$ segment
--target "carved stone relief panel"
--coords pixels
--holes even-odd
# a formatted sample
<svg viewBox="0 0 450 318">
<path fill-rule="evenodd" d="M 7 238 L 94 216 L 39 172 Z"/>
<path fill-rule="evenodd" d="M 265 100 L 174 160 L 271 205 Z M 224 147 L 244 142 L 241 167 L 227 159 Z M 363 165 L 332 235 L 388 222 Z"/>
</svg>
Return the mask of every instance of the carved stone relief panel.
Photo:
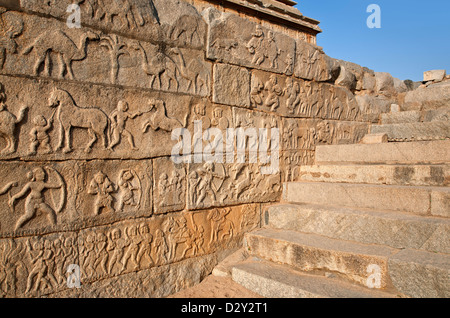
<svg viewBox="0 0 450 318">
<path fill-rule="evenodd" d="M 2 206 L 0 220 L 0 236 L 4 237 L 31 234 L 39 234 L 57 231 L 71 230 L 88 226 L 110 223 L 126 218 L 152 215 L 152 166 L 151 161 L 112 161 L 69 161 L 45 164 L 36 162 L 2 162 L 0 165 L 3 183 L 0 190 L 0 205 Z"/>
<path fill-rule="evenodd" d="M 329 84 L 300 80 L 295 78 L 261 71 L 252 71 L 251 90 L 250 94 L 252 107 L 269 112 L 273 112 L 286 117 L 321 118 L 325 119 L 348 120 L 359 120 L 360 116 L 359 108 L 355 98 L 349 91 Z"/>
<path fill-rule="evenodd" d="M 0 240 L 0 297 L 37 297 L 60 291 L 67 289 L 67 270 L 69 265 L 78 263 L 78 257 L 79 257 L 76 234 L 69 232 L 53 234 L 42 236 Z"/>
<path fill-rule="evenodd" d="M 187 167 L 186 164 L 181 163 L 176 165 L 170 157 L 162 157 L 154 160 L 155 165 L 154 170 L 155 189 L 154 190 L 154 210 L 156 214 L 183 210 L 186 205 L 186 193 L 187 175 L 186 171 Z"/>
<path fill-rule="evenodd" d="M 0 130 L 0 158 L 8 159 L 15 158 L 26 158 L 31 160 L 103 159 L 137 159 L 160 156 L 171 155 L 171 149 L 177 143 L 170 138 L 173 129 L 187 127 L 192 99 L 188 97 L 154 93 L 132 89 L 125 89 L 68 83 L 57 83 L 45 80 L 33 80 L 0 76 L 0 119 L 5 123 Z"/>
<path fill-rule="evenodd" d="M 221 13 L 211 8 L 206 14 L 209 19 L 209 33 L 207 47 L 207 57 L 210 59 L 253 68 L 266 70 L 278 73 L 283 73 L 292 74 L 295 55 L 295 40 L 287 36 L 269 29 L 246 19 L 230 13 Z"/>
<path fill-rule="evenodd" d="M 308 43 L 304 41 L 298 40 L 296 43 L 296 54 L 295 61 L 294 74 L 296 77 L 308 80 L 321 81 L 326 81 L 330 80 L 331 76 L 327 62 L 326 57 L 322 49 L 314 45 Z"/>
<path fill-rule="evenodd" d="M 3 36 L 4 48 L 0 47 L 0 72 L 5 74 L 34 76 L 81 81 L 91 83 L 120 85 L 128 87 L 138 87 L 171 92 L 177 92 L 203 96 L 209 95 L 212 67 L 210 62 L 205 61 L 203 51 L 195 49 L 180 47 L 171 47 L 161 42 L 152 44 L 143 40 L 131 39 L 126 37 L 89 28 L 70 28 L 63 22 L 31 15 L 6 12 L 7 18 L 4 26 L 12 30 Z"/>
<path fill-rule="evenodd" d="M 111 31 L 147 40 L 153 43 L 164 41 L 169 44 L 200 49 L 204 47 L 204 42 L 206 31 L 206 23 L 192 5 L 184 1 L 156 0 L 141 1 L 137 0 L 64 0 L 43 2 L 38 0 L 21 1 L 21 6 L 27 10 L 46 14 L 66 20 L 72 18 L 75 10 L 68 6 L 75 4 L 79 5 L 81 25 L 101 29 L 107 29 Z"/>
<path fill-rule="evenodd" d="M 282 182 L 293 182 L 298 181 L 299 176 L 300 172 L 300 167 L 306 165 L 313 165 L 315 160 L 315 152 L 311 150 L 287 150 L 282 152 L 281 160 Z"/>
<path fill-rule="evenodd" d="M 297 138 L 294 138 L 296 145 L 292 145 L 292 139 L 286 138 L 283 141 L 284 149 L 291 149 L 314 150 L 316 145 L 325 144 L 345 144 L 358 143 L 368 132 L 368 125 L 363 123 L 343 121 L 312 119 L 306 119 L 295 122 L 290 119 L 285 119 L 284 127 L 293 127 Z"/>
</svg>

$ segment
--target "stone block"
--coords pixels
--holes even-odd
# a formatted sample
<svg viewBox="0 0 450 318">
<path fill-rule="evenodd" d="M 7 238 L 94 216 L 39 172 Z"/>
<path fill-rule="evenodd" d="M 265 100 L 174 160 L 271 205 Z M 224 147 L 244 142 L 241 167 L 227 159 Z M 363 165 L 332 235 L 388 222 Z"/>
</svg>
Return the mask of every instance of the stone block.
<svg viewBox="0 0 450 318">
<path fill-rule="evenodd" d="M 214 67 L 213 94 L 213 102 L 223 104 L 234 106 L 250 107 L 250 75 L 247 69 L 236 66 L 224 64 L 216 64 Z"/>
<path fill-rule="evenodd" d="M 438 82 L 443 81 L 446 76 L 446 70 L 430 70 L 432 71 L 428 71 L 424 72 L 423 76 L 423 80 L 424 82 L 433 81 Z"/>
<path fill-rule="evenodd" d="M 371 133 L 364 136 L 364 137 L 361 141 L 362 144 L 372 144 L 387 143 L 388 141 L 388 135 L 384 133 L 380 133 L 376 134 Z"/>
</svg>

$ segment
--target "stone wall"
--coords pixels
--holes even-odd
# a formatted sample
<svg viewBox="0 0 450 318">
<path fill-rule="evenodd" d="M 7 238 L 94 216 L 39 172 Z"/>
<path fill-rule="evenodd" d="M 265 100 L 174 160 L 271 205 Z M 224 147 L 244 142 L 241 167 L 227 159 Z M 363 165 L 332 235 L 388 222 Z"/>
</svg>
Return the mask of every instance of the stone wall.
<svg viewBox="0 0 450 318">
<path fill-rule="evenodd" d="M 362 107 L 358 100 L 365 89 L 371 97 L 378 81 L 373 72 L 329 58 L 315 43 L 315 36 L 320 30 L 314 20 L 298 15 L 299 31 L 280 25 L 279 10 L 276 19 L 253 19 L 232 6 L 228 8 L 223 1 L 133 0 L 112 1 L 80 0 L 81 28 L 69 28 L 66 21 L 70 14 L 66 8 L 75 1 L 22 0 L 5 2 L 0 9 L 0 152 L 0 295 L 7 297 L 73 296 L 90 297 L 164 297 L 201 281 L 219 261 L 242 244 L 243 234 L 259 226 L 262 206 L 281 200 L 282 182 L 297 179 L 299 165 L 313 164 L 315 145 L 358 142 L 367 132 L 373 106 Z M 269 175 L 260 173 L 265 163 L 198 163 L 189 155 L 181 163 L 175 163 L 170 156 L 177 141 L 172 139 L 173 129 L 184 127 L 194 136 L 196 120 L 202 120 L 202 129 L 217 128 L 225 134 L 227 128 L 278 128 L 280 132 L 280 169 Z M 66 270 L 73 263 L 81 268 L 81 288 L 68 288 Z"/>
</svg>

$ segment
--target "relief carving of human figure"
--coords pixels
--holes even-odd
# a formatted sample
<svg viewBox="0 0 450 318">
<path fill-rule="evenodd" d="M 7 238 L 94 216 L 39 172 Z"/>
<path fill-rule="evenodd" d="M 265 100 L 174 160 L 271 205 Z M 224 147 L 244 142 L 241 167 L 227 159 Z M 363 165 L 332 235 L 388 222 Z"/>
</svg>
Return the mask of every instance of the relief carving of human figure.
<svg viewBox="0 0 450 318">
<path fill-rule="evenodd" d="M 275 111 L 280 105 L 280 102 L 279 97 L 283 95 L 283 91 L 278 83 L 277 76 L 273 73 L 270 77 L 269 81 L 267 81 L 265 85 L 265 89 L 268 91 L 268 95 L 264 103 L 265 106 L 271 108 L 271 111 Z"/>
<path fill-rule="evenodd" d="M 32 129 L 29 134 L 30 136 L 30 142 L 29 155 L 35 155 L 39 147 L 43 148 L 43 153 L 48 154 L 52 152 L 52 149 L 50 145 L 50 138 L 48 134 L 48 130 L 52 127 L 53 119 L 53 115 L 48 121 L 43 115 L 38 115 L 33 119 L 33 123 L 34 127 Z"/>
<path fill-rule="evenodd" d="M 105 208 L 107 213 L 111 212 L 115 212 L 113 205 L 114 200 L 111 194 L 116 191 L 114 185 L 104 173 L 100 171 L 94 177 L 90 184 L 88 189 L 88 193 L 97 196 L 97 198 L 94 204 L 94 215 L 100 215 L 101 209 Z"/>
<path fill-rule="evenodd" d="M 62 189 L 64 185 L 61 179 L 58 183 L 45 182 L 47 172 L 42 168 L 35 168 L 28 176 L 30 180 L 22 189 L 20 192 L 11 197 L 8 204 L 13 209 L 16 201 L 29 193 L 25 201 L 25 214 L 16 222 L 15 230 L 19 229 L 34 217 L 38 211 L 47 214 L 48 219 L 52 225 L 56 225 L 57 219 L 55 210 L 45 202 L 44 191 L 47 189 Z"/>
<path fill-rule="evenodd" d="M 247 44 L 247 48 L 249 52 L 253 55 L 252 64 L 259 65 L 261 65 L 265 60 L 264 43 L 263 43 L 265 38 L 263 30 L 261 26 L 260 25 L 256 25 L 255 30 L 256 31 L 252 33 L 252 37 L 251 39 Z"/>
<path fill-rule="evenodd" d="M 108 149 L 113 150 L 114 147 L 120 143 L 122 137 L 126 137 L 130 145 L 132 150 L 139 150 L 135 145 L 133 136 L 131 132 L 125 128 L 128 119 L 133 119 L 143 114 L 139 111 L 133 114 L 129 113 L 129 106 L 127 102 L 123 101 L 118 102 L 117 109 L 112 112 L 110 116 L 111 123 L 112 137 L 110 144 Z"/>
<path fill-rule="evenodd" d="M 118 183 L 119 193 L 118 200 L 117 211 L 122 211 L 125 205 L 138 206 L 139 202 L 135 198 L 134 191 L 140 190 L 140 187 L 134 185 L 132 180 L 136 178 L 131 171 L 127 169 L 121 171 L 119 175 Z"/>
</svg>

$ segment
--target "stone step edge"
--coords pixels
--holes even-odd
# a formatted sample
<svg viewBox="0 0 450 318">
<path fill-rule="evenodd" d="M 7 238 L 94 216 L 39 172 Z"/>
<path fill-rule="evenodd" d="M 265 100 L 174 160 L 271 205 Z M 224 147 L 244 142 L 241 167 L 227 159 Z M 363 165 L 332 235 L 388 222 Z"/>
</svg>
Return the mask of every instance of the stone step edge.
<svg viewBox="0 0 450 318">
<path fill-rule="evenodd" d="M 289 266 L 269 262 L 262 260 L 249 259 L 245 262 L 240 263 L 233 266 L 231 277 L 237 283 L 250 290 L 268 298 L 393 298 L 401 296 L 388 291 L 377 290 L 359 286 L 331 276 L 321 276 L 292 270 Z"/>
<path fill-rule="evenodd" d="M 321 270 L 333 272 L 343 276 L 347 279 L 362 286 L 367 286 L 368 281 L 371 277 L 370 273 L 377 273 L 378 277 L 378 287 L 385 289 L 396 289 L 392 281 L 391 282 L 389 263 L 396 258 L 396 254 L 418 253 L 422 255 L 428 255 L 429 257 L 417 260 L 418 264 L 425 268 L 430 266 L 427 260 L 432 260 L 438 257 L 445 259 L 450 259 L 450 254 L 441 254 L 411 249 L 396 249 L 386 246 L 375 244 L 364 244 L 356 242 L 334 239 L 315 234 L 307 234 L 299 232 L 286 230 L 266 229 L 265 228 L 246 234 L 244 240 L 247 247 L 249 255 L 267 260 L 271 262 L 287 265 L 302 271 Z M 270 251 L 270 255 L 265 255 L 258 246 L 255 246 L 255 240 L 261 239 L 272 244 Z M 302 268 L 298 261 L 309 262 L 308 266 L 317 265 L 312 268 Z M 317 261 L 309 259 L 302 260 L 303 255 L 312 255 L 318 258 Z M 288 255 L 295 253 L 295 247 L 300 247 L 301 255 Z M 276 250 L 284 244 L 286 248 L 282 251 Z M 354 265 L 358 266 L 351 273 L 349 269 Z M 330 259 L 333 264 L 326 264 Z M 277 252 L 282 254 L 276 256 Z"/>
<path fill-rule="evenodd" d="M 358 203 L 351 199 L 351 205 L 345 203 L 345 198 L 333 201 L 324 205 L 335 206 L 340 206 L 354 208 L 369 208 L 375 210 L 381 209 L 380 205 L 386 205 L 388 202 L 391 209 L 385 210 L 415 213 L 421 215 L 449 217 L 449 211 L 445 211 L 445 204 L 444 199 L 450 196 L 450 187 L 434 186 L 418 186 L 396 185 L 372 184 L 334 182 L 333 182 L 321 182 L 301 181 L 297 182 L 287 182 L 283 184 L 283 190 L 281 203 L 294 203 L 317 204 L 317 202 L 313 202 L 299 198 L 291 192 L 302 191 L 297 187 L 302 186 L 322 187 L 324 188 L 337 187 L 336 191 L 345 191 L 346 196 L 350 197 L 349 190 L 364 192 L 367 196 L 367 191 L 372 190 L 378 191 L 378 193 L 371 191 L 372 198 L 375 194 L 379 196 L 386 192 L 393 191 L 400 192 L 403 199 L 409 196 L 411 200 L 415 199 L 415 201 L 407 201 L 403 200 L 391 205 L 392 198 L 382 201 L 372 201 L 368 199 L 361 199 Z M 417 203 L 419 193 L 421 197 L 426 198 L 417 206 L 412 203 Z M 365 196 L 360 198 L 367 198 Z"/>
<path fill-rule="evenodd" d="M 450 187 L 450 164 L 357 164 L 345 164 L 317 165 L 299 166 L 298 171 L 298 182 L 327 182 L 368 184 L 381 185 L 428 186 Z M 366 170 L 372 170 L 372 175 L 367 176 Z M 358 174 L 363 174 L 364 178 L 358 178 Z"/>
<path fill-rule="evenodd" d="M 262 222 L 263 228 L 271 228 L 283 230 L 300 231 L 306 234 L 314 234 L 324 236 L 332 239 L 349 240 L 363 244 L 381 244 L 394 248 L 403 249 L 407 248 L 430 252 L 435 252 L 443 254 L 449 254 L 449 249 L 445 249 L 441 244 L 436 245 L 434 240 L 430 241 L 440 230 L 450 227 L 450 219 L 441 217 L 431 216 L 424 216 L 406 212 L 400 212 L 384 210 L 375 210 L 363 208 L 355 208 L 331 206 L 313 204 L 279 203 L 264 208 L 262 216 Z M 318 210 L 320 214 L 324 214 L 344 216 L 350 223 L 353 221 L 357 222 L 359 217 L 366 221 L 369 226 L 373 224 L 366 219 L 369 218 L 384 225 L 388 224 L 397 226 L 400 221 L 401 230 L 411 224 L 420 224 L 417 232 L 413 233 L 409 230 L 405 230 L 404 235 L 409 234 L 409 238 L 413 234 L 424 239 L 419 242 L 415 239 L 412 243 L 406 239 L 399 239 L 387 240 L 385 235 L 382 244 L 375 234 L 375 239 L 367 239 L 367 234 L 371 233 L 372 229 L 364 230 L 365 236 L 361 233 L 361 237 L 364 236 L 363 240 L 359 239 L 354 236 L 350 238 L 339 237 L 340 231 L 325 233 L 321 230 L 321 226 L 314 228 L 305 229 L 295 223 L 296 211 L 300 214 L 306 210 Z M 426 226 L 433 227 L 433 231 L 426 237 L 420 229 Z M 395 229 L 388 237 L 398 236 L 399 230 Z M 279 216 L 283 214 L 287 214 L 286 219 Z M 275 214 L 273 217 L 270 210 L 275 210 Z"/>
</svg>

